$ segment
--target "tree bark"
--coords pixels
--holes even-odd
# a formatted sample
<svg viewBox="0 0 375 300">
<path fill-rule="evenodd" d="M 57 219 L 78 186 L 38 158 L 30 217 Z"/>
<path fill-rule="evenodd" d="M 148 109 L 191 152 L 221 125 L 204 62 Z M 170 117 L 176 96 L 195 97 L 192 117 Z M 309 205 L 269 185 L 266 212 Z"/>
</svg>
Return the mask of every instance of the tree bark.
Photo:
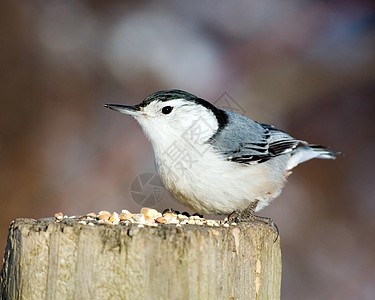
<svg viewBox="0 0 375 300">
<path fill-rule="evenodd" d="M 10 225 L 8 240 L 1 275 L 1 299 L 181 299 L 280 299 L 281 271 L 281 262 L 280 239 L 275 242 L 273 229 L 266 225 L 249 223 L 226 227 L 214 227 L 198 225 L 171 225 L 161 224 L 157 227 L 96 224 L 90 227 L 68 219 L 58 223 L 53 218 L 37 220 L 29 219 L 18 219 Z"/>
</svg>

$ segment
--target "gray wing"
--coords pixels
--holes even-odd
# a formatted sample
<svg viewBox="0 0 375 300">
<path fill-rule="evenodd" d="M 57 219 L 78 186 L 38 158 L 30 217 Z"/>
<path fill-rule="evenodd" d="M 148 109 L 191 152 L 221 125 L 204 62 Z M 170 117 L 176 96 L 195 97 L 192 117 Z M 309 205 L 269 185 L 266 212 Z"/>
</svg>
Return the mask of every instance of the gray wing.
<svg viewBox="0 0 375 300">
<path fill-rule="evenodd" d="M 268 160 L 273 157 L 293 151 L 298 145 L 307 143 L 300 140 L 296 140 L 284 132 L 276 129 L 274 127 L 267 125 L 258 123 L 240 115 L 232 112 L 226 112 L 228 116 L 228 125 L 212 137 L 210 141 L 217 150 L 229 160 L 240 163 L 249 164 L 255 164 L 267 161 Z"/>
</svg>

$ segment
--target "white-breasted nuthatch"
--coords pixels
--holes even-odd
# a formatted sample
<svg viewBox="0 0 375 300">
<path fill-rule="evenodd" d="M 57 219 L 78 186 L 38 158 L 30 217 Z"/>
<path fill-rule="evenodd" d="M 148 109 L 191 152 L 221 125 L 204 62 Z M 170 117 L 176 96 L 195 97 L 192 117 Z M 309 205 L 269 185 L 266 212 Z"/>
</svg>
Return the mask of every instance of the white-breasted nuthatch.
<svg viewBox="0 0 375 300">
<path fill-rule="evenodd" d="M 271 200 L 279 195 L 292 169 L 301 163 L 314 158 L 334 159 L 336 153 L 322 146 L 310 144 L 302 140 L 295 139 L 284 132 L 271 126 L 259 123 L 234 112 L 221 110 L 210 103 L 192 94 L 179 90 L 169 90 L 154 93 L 144 99 L 142 103 L 134 106 L 128 106 L 108 103 L 105 107 L 130 115 L 136 119 L 152 144 L 157 171 L 167 190 L 179 201 L 200 214 L 229 214 L 235 212 L 235 220 L 248 219 L 262 221 L 270 224 L 277 230 L 276 226 L 271 219 L 257 216 L 253 214 L 269 204 Z"/>
</svg>

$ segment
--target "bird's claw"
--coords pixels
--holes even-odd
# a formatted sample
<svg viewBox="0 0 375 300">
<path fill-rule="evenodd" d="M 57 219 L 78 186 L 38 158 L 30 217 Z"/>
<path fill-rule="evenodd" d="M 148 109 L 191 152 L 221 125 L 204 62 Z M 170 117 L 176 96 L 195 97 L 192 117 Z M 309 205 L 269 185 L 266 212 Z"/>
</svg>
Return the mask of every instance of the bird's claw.
<svg viewBox="0 0 375 300">
<path fill-rule="evenodd" d="M 242 211 L 235 211 L 231 213 L 228 217 L 228 223 L 253 222 L 259 222 L 263 223 L 272 227 L 276 235 L 275 240 L 274 238 L 274 243 L 276 242 L 279 236 L 279 230 L 276 224 L 271 218 L 267 217 L 258 216 L 254 214 L 254 210 L 256 206 L 257 202 L 255 205 L 251 204 L 248 208 L 241 212 Z"/>
</svg>

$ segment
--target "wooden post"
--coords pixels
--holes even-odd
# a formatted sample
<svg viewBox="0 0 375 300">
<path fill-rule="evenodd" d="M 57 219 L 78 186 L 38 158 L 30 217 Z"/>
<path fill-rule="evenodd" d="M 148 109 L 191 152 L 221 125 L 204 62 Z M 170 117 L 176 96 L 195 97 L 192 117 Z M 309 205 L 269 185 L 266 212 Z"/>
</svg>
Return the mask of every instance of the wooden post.
<svg viewBox="0 0 375 300">
<path fill-rule="evenodd" d="M 1 276 L 0 299 L 184 299 L 280 299 L 281 265 L 280 238 L 274 243 L 274 232 L 269 226 L 262 224 L 243 224 L 227 227 L 214 227 L 194 225 L 160 225 L 156 227 L 146 227 L 99 224 L 91 226 L 81 224 L 77 221 L 56 222 L 53 218 L 37 220 L 29 219 L 18 219 L 10 225 L 8 241 Z"/>
</svg>

